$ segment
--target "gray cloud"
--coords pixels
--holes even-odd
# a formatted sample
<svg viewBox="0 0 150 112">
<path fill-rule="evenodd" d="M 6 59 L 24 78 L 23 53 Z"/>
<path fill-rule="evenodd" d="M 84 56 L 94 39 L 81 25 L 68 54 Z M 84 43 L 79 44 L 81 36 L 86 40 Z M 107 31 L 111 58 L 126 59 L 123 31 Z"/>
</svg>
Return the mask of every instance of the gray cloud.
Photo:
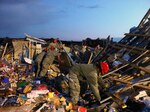
<svg viewBox="0 0 150 112">
<path fill-rule="evenodd" d="M 39 0 L 0 0 L 0 25 L 0 33 L 1 35 L 10 34 L 14 34 L 19 32 L 23 32 L 31 28 L 32 27 L 36 29 L 36 27 L 37 25 L 42 27 L 42 25 L 46 24 L 53 21 L 59 17 L 60 18 L 65 12 L 65 10 L 62 10 L 54 7 L 50 4 L 44 4 Z"/>
<path fill-rule="evenodd" d="M 100 8 L 100 6 L 98 5 L 91 5 L 87 6 L 83 5 L 79 5 L 78 7 L 81 8 L 93 9 Z"/>
</svg>

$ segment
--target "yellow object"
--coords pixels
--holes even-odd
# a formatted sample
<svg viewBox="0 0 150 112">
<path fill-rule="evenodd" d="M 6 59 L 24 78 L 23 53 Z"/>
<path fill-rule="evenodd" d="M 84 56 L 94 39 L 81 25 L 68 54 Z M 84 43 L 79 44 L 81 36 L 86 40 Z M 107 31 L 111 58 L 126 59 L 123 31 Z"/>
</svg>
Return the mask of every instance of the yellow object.
<svg viewBox="0 0 150 112">
<path fill-rule="evenodd" d="M 5 56 L 7 60 L 11 60 L 11 56 L 12 58 L 11 54 L 6 54 Z"/>
<path fill-rule="evenodd" d="M 137 76 L 140 76 L 140 74 L 137 74 Z"/>
<path fill-rule="evenodd" d="M 21 105 L 25 104 L 25 100 L 21 99 L 23 98 L 18 98 L 17 101 L 17 103 L 21 103 L 19 104 Z"/>
<path fill-rule="evenodd" d="M 123 109 L 127 107 L 127 105 L 123 105 L 122 107 Z"/>
<path fill-rule="evenodd" d="M 60 100 L 61 101 L 63 102 L 67 100 L 63 97 L 61 97 Z"/>
<path fill-rule="evenodd" d="M 25 104 L 28 105 L 32 103 L 31 101 L 26 101 Z"/>
<path fill-rule="evenodd" d="M 66 106 L 66 110 L 68 111 L 72 109 L 73 108 L 73 104 L 70 102 L 68 106 Z"/>
<path fill-rule="evenodd" d="M 56 77 L 57 75 L 57 73 L 53 72 L 51 75 L 51 76 Z"/>
<path fill-rule="evenodd" d="M 58 76 L 57 72 L 54 71 L 50 68 L 48 71 L 48 75 L 53 77 L 57 77 Z"/>
<path fill-rule="evenodd" d="M 24 76 L 20 79 L 25 80 L 26 78 Z"/>
<path fill-rule="evenodd" d="M 24 88 L 23 93 L 27 93 L 31 91 L 32 89 L 31 85 L 28 85 Z"/>
<path fill-rule="evenodd" d="M 117 76 L 121 77 L 123 75 L 120 74 Z"/>
<path fill-rule="evenodd" d="M 11 87 L 17 87 L 17 84 L 15 83 L 11 83 Z"/>
<path fill-rule="evenodd" d="M 107 108 L 106 109 L 105 107 L 104 112 L 107 112 Z"/>
<path fill-rule="evenodd" d="M 48 94 L 48 98 L 53 98 L 54 96 L 54 92 L 49 92 Z"/>
</svg>

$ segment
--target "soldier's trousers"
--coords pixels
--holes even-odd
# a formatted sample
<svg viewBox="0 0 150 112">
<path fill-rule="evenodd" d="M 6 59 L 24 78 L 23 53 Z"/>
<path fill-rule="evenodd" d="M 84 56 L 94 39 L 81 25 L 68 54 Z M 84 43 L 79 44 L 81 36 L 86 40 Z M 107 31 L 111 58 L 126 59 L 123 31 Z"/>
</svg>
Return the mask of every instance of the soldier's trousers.
<svg viewBox="0 0 150 112">
<path fill-rule="evenodd" d="M 38 77 L 41 70 L 41 62 L 36 62 L 35 65 L 36 67 L 35 76 Z"/>
<path fill-rule="evenodd" d="M 70 70 L 69 76 L 69 80 L 70 94 L 72 102 L 75 104 L 78 102 L 80 91 L 80 86 L 78 76 L 79 75 L 75 73 L 71 71 Z M 95 70 L 93 73 L 90 74 L 93 74 L 93 75 L 90 75 L 92 76 L 87 79 L 87 80 L 89 84 L 90 88 L 92 91 L 97 100 L 100 101 L 101 99 L 100 94 L 98 88 L 98 84 L 96 83 L 98 79 L 96 78 L 98 77 L 94 77 L 96 76 Z M 92 82 L 94 83 L 89 83 L 92 81 L 90 80 L 94 80 Z M 95 76 L 94 75 L 95 74 Z"/>
<path fill-rule="evenodd" d="M 77 76 L 78 75 L 73 72 L 70 72 L 69 77 L 69 82 L 70 92 L 71 100 L 73 104 L 77 104 L 79 98 L 80 90 L 80 86 L 79 81 Z"/>
</svg>

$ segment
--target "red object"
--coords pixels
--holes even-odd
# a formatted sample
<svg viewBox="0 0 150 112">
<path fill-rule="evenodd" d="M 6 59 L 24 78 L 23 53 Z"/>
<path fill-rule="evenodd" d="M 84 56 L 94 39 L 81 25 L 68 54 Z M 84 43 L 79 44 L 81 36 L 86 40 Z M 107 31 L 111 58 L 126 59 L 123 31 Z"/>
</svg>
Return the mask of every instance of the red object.
<svg viewBox="0 0 150 112">
<path fill-rule="evenodd" d="M 3 62 L 2 64 L 1 62 L 0 67 L 5 67 L 6 66 Z"/>
<path fill-rule="evenodd" d="M 55 47 L 53 46 L 52 45 L 50 49 L 53 51 L 55 50 Z"/>
<path fill-rule="evenodd" d="M 78 112 L 87 112 L 87 108 L 83 107 L 84 106 L 79 106 L 78 108 Z"/>
<path fill-rule="evenodd" d="M 47 90 L 47 85 L 43 84 L 42 84 L 37 88 L 35 89 L 37 90 Z"/>
<path fill-rule="evenodd" d="M 106 74 L 109 70 L 109 66 L 107 62 L 100 62 L 101 72 L 102 70 L 102 76 L 105 72 Z"/>
<path fill-rule="evenodd" d="M 57 91 L 53 92 L 58 96 L 60 93 Z"/>
<path fill-rule="evenodd" d="M 58 43 L 58 40 L 56 39 L 54 39 L 54 43 Z"/>
</svg>

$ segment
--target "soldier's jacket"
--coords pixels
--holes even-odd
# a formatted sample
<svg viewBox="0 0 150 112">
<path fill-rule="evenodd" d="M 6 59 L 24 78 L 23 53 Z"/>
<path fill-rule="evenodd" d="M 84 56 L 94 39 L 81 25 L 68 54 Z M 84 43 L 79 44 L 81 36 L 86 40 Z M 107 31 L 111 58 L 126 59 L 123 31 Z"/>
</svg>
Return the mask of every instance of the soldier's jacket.
<svg viewBox="0 0 150 112">
<path fill-rule="evenodd" d="M 42 62 L 42 70 L 40 71 L 40 75 L 38 76 L 45 76 L 48 70 L 48 68 L 52 63 L 53 65 L 53 62 L 56 56 L 58 56 L 60 53 L 58 51 L 54 50 L 55 51 L 49 50 L 48 50 Z"/>
<path fill-rule="evenodd" d="M 71 71 L 78 75 L 79 80 L 84 80 L 86 77 L 86 79 L 90 79 L 90 78 L 92 74 L 89 74 L 93 71 L 95 71 L 97 74 L 96 67 L 92 64 L 76 64 L 71 68 L 70 72 Z M 95 81 L 94 82 L 91 78 L 90 82 L 92 83 L 96 82 Z M 98 76 L 93 76 L 96 77 Z"/>
<path fill-rule="evenodd" d="M 90 78 L 92 77 L 96 77 L 98 80 L 98 85 L 99 83 L 102 87 L 104 84 L 104 83 L 102 79 L 101 74 L 100 76 L 96 75 L 97 76 L 92 76 L 91 72 L 95 72 L 97 75 L 98 73 L 97 69 L 96 71 L 96 66 L 92 64 L 75 64 L 70 70 L 70 71 L 75 73 L 78 74 L 78 77 L 80 81 L 86 81 L 84 80 L 89 79 L 90 83 L 94 83 L 95 81 Z"/>
<path fill-rule="evenodd" d="M 46 53 L 47 52 L 42 51 L 44 52 L 39 53 L 36 57 L 35 61 L 36 63 L 41 62 L 42 62 L 43 59 Z"/>
<path fill-rule="evenodd" d="M 43 60 L 42 64 L 47 64 L 48 65 L 52 64 L 55 58 L 56 55 L 57 57 L 59 53 L 57 51 L 53 51 L 49 50 L 46 55 L 44 59 Z"/>
</svg>

